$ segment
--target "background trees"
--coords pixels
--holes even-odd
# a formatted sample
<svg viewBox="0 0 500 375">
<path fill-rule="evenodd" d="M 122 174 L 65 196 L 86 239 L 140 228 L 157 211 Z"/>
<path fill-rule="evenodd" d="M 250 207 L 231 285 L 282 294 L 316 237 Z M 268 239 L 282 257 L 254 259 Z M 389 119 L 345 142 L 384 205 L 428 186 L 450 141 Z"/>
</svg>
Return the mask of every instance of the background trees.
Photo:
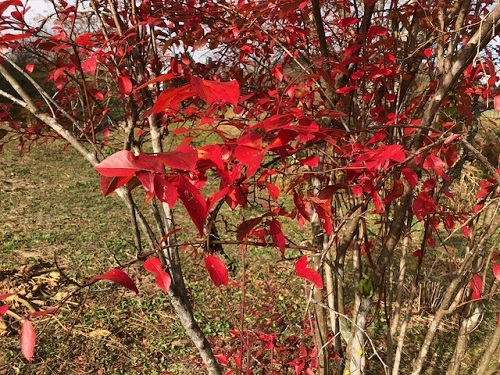
<svg viewBox="0 0 500 375">
<path fill-rule="evenodd" d="M 315 1 L 231 2 L 189 1 L 53 3 L 55 13 L 46 24 L 51 30 L 25 24 L 22 3 L 4 1 L 1 44 L 5 46 L 0 73 L 15 91 L 0 90 L 0 94 L 38 119 L 26 128 L 11 120 L 9 130 L 20 134 L 21 143 L 61 136 L 100 172 L 103 193 L 117 192 L 129 209 L 137 256 L 140 261 L 156 253 L 144 266 L 166 292 L 210 373 L 221 373 L 209 343 L 195 322 L 183 276 L 175 214 L 183 205 L 194 226 L 183 234 L 191 246 L 204 254 L 207 269 L 216 286 L 229 283 L 221 251 L 231 259 L 240 259 L 235 278 L 245 275 L 245 253 L 248 247 L 265 245 L 278 248 L 280 257 L 295 261 L 295 273 L 309 281 L 308 300 L 316 357 L 294 367 L 299 373 L 308 367 L 320 373 L 400 372 L 402 366 L 422 374 L 431 346 L 437 342 L 438 329 L 446 318 L 456 322 L 454 350 L 447 360 L 449 374 L 459 373 L 471 334 L 492 310 L 498 281 L 497 250 L 495 246 L 498 173 L 476 142 L 480 113 L 496 101 L 496 46 L 491 44 L 497 32 L 500 6 L 493 1 Z M 484 177 L 466 202 L 456 202 L 454 193 L 469 164 L 483 169 Z M 33 65 L 17 65 L 10 53 L 26 49 L 46 67 L 53 92 L 48 92 L 33 76 Z M 477 373 L 485 373 L 497 344 L 498 328 L 490 328 L 493 346 L 478 354 Z M 154 214 L 147 216 L 130 191 L 141 184 Z M 250 372 L 255 365 L 247 341 L 235 366 Z M 408 332 L 423 309 L 430 324 L 415 337 Z M 41 99 L 34 99 L 12 73 L 12 68 L 23 75 L 38 92 Z M 403 349 L 408 341 L 420 343 L 412 358 L 403 358 Z M 101 277 L 131 287 L 124 275 L 115 272 Z M 4 117 L 12 115 L 6 106 Z"/>
</svg>

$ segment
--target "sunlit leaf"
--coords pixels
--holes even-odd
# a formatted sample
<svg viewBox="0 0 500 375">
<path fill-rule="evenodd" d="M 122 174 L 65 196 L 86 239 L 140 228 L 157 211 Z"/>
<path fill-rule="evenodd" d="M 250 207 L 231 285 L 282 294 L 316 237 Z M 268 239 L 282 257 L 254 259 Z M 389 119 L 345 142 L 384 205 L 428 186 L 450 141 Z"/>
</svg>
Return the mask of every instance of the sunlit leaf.
<svg viewBox="0 0 500 375">
<path fill-rule="evenodd" d="M 29 361 L 31 360 L 34 354 L 34 351 L 36 339 L 36 335 L 35 330 L 33 326 L 29 320 L 25 319 L 22 326 L 20 338 L 20 345 L 21 351 L 24 357 Z"/>
<path fill-rule="evenodd" d="M 205 257 L 204 263 L 205 261 L 205 266 L 208 272 L 211 279 L 216 287 L 223 285 L 228 286 L 228 272 L 226 267 L 224 263 L 220 259 L 213 255 L 209 255 Z"/>
<path fill-rule="evenodd" d="M 139 292 L 135 284 L 131 278 L 123 271 L 119 269 L 112 269 L 104 273 L 96 276 L 95 276 L 88 280 L 87 284 L 92 284 L 100 280 L 107 280 L 117 284 L 126 288 L 138 294 Z"/>
<path fill-rule="evenodd" d="M 308 263 L 308 259 L 306 255 L 303 255 L 295 264 L 295 272 L 296 276 L 303 278 L 313 283 L 318 289 L 322 289 L 324 287 L 322 279 L 318 272 L 311 268 L 307 267 Z"/>
</svg>

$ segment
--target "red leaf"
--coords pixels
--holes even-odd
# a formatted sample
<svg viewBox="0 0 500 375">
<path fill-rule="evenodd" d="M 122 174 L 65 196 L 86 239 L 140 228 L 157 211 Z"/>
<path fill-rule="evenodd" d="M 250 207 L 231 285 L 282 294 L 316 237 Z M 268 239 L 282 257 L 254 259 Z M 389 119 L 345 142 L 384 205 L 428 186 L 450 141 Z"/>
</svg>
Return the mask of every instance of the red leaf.
<svg viewBox="0 0 500 375">
<path fill-rule="evenodd" d="M 95 168 L 101 175 L 108 177 L 114 177 L 131 176 L 138 171 L 145 170 L 159 173 L 163 173 L 163 166 L 161 160 L 154 155 L 142 154 L 136 156 L 131 152 L 124 149 L 113 154 L 98 164 Z"/>
<path fill-rule="evenodd" d="M 120 89 L 121 93 L 125 95 L 129 95 L 132 91 L 133 87 L 131 80 L 127 77 L 123 76 L 119 76 L 118 79 L 118 88 Z"/>
<path fill-rule="evenodd" d="M 423 165 L 423 169 L 424 168 L 428 170 L 434 171 L 437 176 L 441 176 L 444 172 L 443 167 L 443 163 L 441 159 L 437 156 L 434 154 L 429 154 L 424 161 Z"/>
<path fill-rule="evenodd" d="M 172 109 L 177 110 L 179 103 L 188 98 L 193 97 L 197 92 L 193 91 L 191 85 L 186 85 L 181 87 L 169 89 L 161 93 L 158 97 L 152 109 L 153 114 L 159 113 L 167 109 Z"/>
<path fill-rule="evenodd" d="M 160 260 L 157 257 L 153 257 L 148 259 L 144 262 L 143 266 L 145 270 L 156 275 L 156 274 L 161 272 L 163 271 L 163 267 Z"/>
<path fill-rule="evenodd" d="M 317 167 L 319 164 L 319 157 L 317 156 L 311 156 L 304 159 L 299 159 L 298 161 L 302 164 L 311 167 Z"/>
<path fill-rule="evenodd" d="M 171 278 L 169 274 L 163 270 L 163 267 L 160 260 L 158 258 L 154 257 L 146 260 L 143 265 L 146 270 L 151 273 L 155 275 L 155 282 L 158 287 L 165 292 L 168 293 L 171 283 Z"/>
<path fill-rule="evenodd" d="M 35 64 L 31 63 L 30 63 L 25 66 L 25 70 L 29 73 L 32 73 L 34 70 Z"/>
<path fill-rule="evenodd" d="M 207 215 L 207 205 L 205 200 L 203 196 L 196 187 L 195 187 L 183 176 L 179 174 L 179 181 L 178 190 L 179 196 L 185 207 L 193 222 L 197 228 L 201 236 L 203 236 L 204 230 L 204 226 Z"/>
<path fill-rule="evenodd" d="M 340 28 L 345 28 L 352 25 L 357 23 L 358 21 L 359 23 L 359 18 L 353 17 L 347 17 L 339 20 L 338 23 L 337 23 Z"/>
<path fill-rule="evenodd" d="M 235 108 L 238 104 L 238 100 L 240 95 L 240 88 L 238 82 L 234 80 L 227 82 L 220 82 L 203 80 L 197 77 L 191 77 L 190 83 L 192 87 L 196 92 L 206 103 L 210 105 L 214 103 L 227 103 L 232 104 Z"/>
<path fill-rule="evenodd" d="M 209 255 L 204 259 L 205 265 L 211 279 L 216 287 L 220 287 L 220 285 L 228 286 L 228 272 L 226 267 L 220 259 L 213 255 Z"/>
<path fill-rule="evenodd" d="M 472 290 L 472 299 L 475 300 L 481 298 L 481 293 L 483 288 L 483 284 L 482 280 L 480 276 L 476 274 L 473 274 L 470 286 Z"/>
<path fill-rule="evenodd" d="M 271 236 L 276 246 L 280 249 L 282 254 L 282 258 L 284 257 L 286 248 L 285 237 L 282 231 L 282 223 L 276 220 L 272 220 L 269 222 L 270 232 Z"/>
<path fill-rule="evenodd" d="M 31 312 L 27 315 L 30 317 L 37 317 L 44 316 L 55 313 L 58 309 L 59 308 L 53 307 L 49 307 L 44 310 Z"/>
<path fill-rule="evenodd" d="M 20 345 L 21 351 L 25 358 L 29 361 L 33 358 L 35 344 L 36 338 L 36 334 L 33 326 L 30 321 L 26 319 L 23 323 L 21 331 L 20 340 Z"/>
<path fill-rule="evenodd" d="M 311 268 L 307 267 L 308 263 L 308 259 L 306 255 L 304 255 L 295 263 L 295 272 L 296 276 L 303 278 L 315 284 L 318 289 L 322 289 L 324 287 L 323 284 L 322 279 L 318 272 Z"/>
<path fill-rule="evenodd" d="M 75 41 L 78 45 L 82 47 L 86 47 L 88 44 L 91 38 L 91 34 L 90 33 L 86 33 L 77 37 Z"/>
<path fill-rule="evenodd" d="M 133 178 L 133 175 L 120 177 L 108 177 L 101 175 L 100 178 L 100 182 L 101 190 L 104 196 L 106 196 L 110 194 L 120 187 L 124 185 Z"/>
<path fill-rule="evenodd" d="M 238 241 L 243 241 L 252 230 L 262 221 L 262 217 L 256 217 L 258 218 L 254 218 L 247 220 L 243 221 L 238 227 L 237 232 L 237 237 Z"/>
<path fill-rule="evenodd" d="M 171 284 L 171 280 L 170 275 L 166 272 L 162 270 L 161 271 L 155 274 L 155 283 L 158 287 L 158 288 L 162 290 L 166 293 L 168 293 Z"/>
<path fill-rule="evenodd" d="M 222 354 L 216 354 L 218 355 L 214 355 L 214 356 L 222 365 L 227 366 L 228 366 L 229 362 L 227 356 Z"/>
<path fill-rule="evenodd" d="M 433 51 L 432 48 L 428 47 L 430 48 L 426 48 L 423 52 L 425 57 L 428 59 L 431 57 Z"/>
<path fill-rule="evenodd" d="M 154 78 L 147 82 L 141 85 L 135 89 L 135 91 L 139 90 L 148 86 L 151 84 L 168 80 L 170 80 L 177 77 L 179 77 L 172 73 L 167 73 Z"/>
<path fill-rule="evenodd" d="M 494 108 L 496 111 L 500 111 L 500 94 L 498 95 L 496 95 L 493 100 L 494 102 Z"/>
<path fill-rule="evenodd" d="M 104 273 L 96 276 L 95 276 L 88 280 L 87 284 L 89 285 L 94 283 L 100 280 L 107 280 L 120 285 L 138 294 L 139 292 L 136 286 L 130 277 L 123 271 L 119 269 L 112 269 Z"/>
<path fill-rule="evenodd" d="M 268 192 L 269 196 L 275 201 L 277 201 L 278 198 L 280 193 L 280 189 L 275 185 L 271 183 L 266 183 L 266 185 Z"/>
<path fill-rule="evenodd" d="M 495 263 L 493 266 L 493 273 L 496 278 L 496 279 L 500 281 L 500 264 Z"/>
<path fill-rule="evenodd" d="M 81 67 L 83 71 L 84 72 L 90 74 L 90 75 L 94 75 L 96 71 L 97 67 L 97 59 L 94 57 L 92 57 L 86 60 L 81 63 Z"/>
<path fill-rule="evenodd" d="M 5 316 L 5 314 L 9 308 L 9 305 L 3 305 L 1 306 L 0 307 L 0 316 L 1 318 L 4 314 Z"/>
<path fill-rule="evenodd" d="M 358 86 L 354 85 L 355 86 L 347 86 L 340 88 L 336 90 L 337 93 L 343 95 L 341 94 L 346 94 L 350 92 L 354 91 L 358 89 Z"/>
<path fill-rule="evenodd" d="M 185 171 L 194 171 L 198 160 L 198 152 L 193 148 L 189 146 L 181 146 L 171 152 L 167 152 L 163 153 L 157 155 L 157 157 L 162 163 L 171 168 L 180 170 Z"/>
</svg>

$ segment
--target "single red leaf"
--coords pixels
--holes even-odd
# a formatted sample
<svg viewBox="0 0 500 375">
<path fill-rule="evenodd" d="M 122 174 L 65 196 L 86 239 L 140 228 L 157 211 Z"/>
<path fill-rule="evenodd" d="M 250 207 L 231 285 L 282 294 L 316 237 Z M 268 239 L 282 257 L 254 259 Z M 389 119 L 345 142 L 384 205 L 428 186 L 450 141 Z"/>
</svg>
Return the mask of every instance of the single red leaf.
<svg viewBox="0 0 500 375">
<path fill-rule="evenodd" d="M 423 168 L 427 170 L 434 171 L 437 176 L 441 176 L 444 172 L 443 167 L 444 166 L 443 162 L 439 157 L 434 154 L 429 154 L 424 161 L 423 166 Z"/>
<path fill-rule="evenodd" d="M 183 176 L 179 174 L 178 194 L 188 213 L 199 232 L 200 236 L 203 236 L 204 230 L 205 221 L 208 213 L 207 210 L 207 205 L 205 200 L 203 196 L 198 189 L 194 186 Z"/>
<path fill-rule="evenodd" d="M 497 280 L 500 281 L 500 264 L 496 263 L 493 266 L 493 273 Z"/>
<path fill-rule="evenodd" d="M 340 28 L 345 28 L 349 26 L 353 25 L 359 22 L 359 18 L 353 17 L 347 17 L 340 19 L 337 24 Z"/>
<path fill-rule="evenodd" d="M 276 202 L 279 197 L 280 193 L 280 189 L 275 185 L 267 182 L 266 185 L 268 192 L 269 196 Z"/>
<path fill-rule="evenodd" d="M 180 103 L 184 100 L 193 97 L 197 92 L 193 91 L 191 85 L 186 85 L 176 88 L 172 88 L 165 91 L 160 94 L 157 99 L 152 109 L 152 113 L 155 114 L 159 113 L 168 109 L 172 109 L 177 110 Z"/>
<path fill-rule="evenodd" d="M 84 33 L 76 38 L 75 42 L 80 46 L 82 47 L 86 47 L 88 44 L 91 38 L 91 35 L 93 34 L 88 33 Z"/>
<path fill-rule="evenodd" d="M 496 111 L 500 111 L 500 94 L 498 95 L 496 95 L 493 100 L 494 104 L 494 108 Z"/>
<path fill-rule="evenodd" d="M 158 200 L 162 202 L 166 202 L 170 207 L 174 207 L 176 201 L 179 196 L 177 188 L 178 186 L 178 179 L 173 180 L 165 175 L 154 174 L 153 179 L 154 193 Z"/>
<path fill-rule="evenodd" d="M 142 170 L 155 172 L 158 173 L 163 173 L 163 165 L 160 159 L 153 155 L 142 153 L 136 156 L 131 152 L 126 150 L 121 150 L 111 155 L 98 164 L 95 168 L 101 175 L 108 177 L 115 177 L 130 176 L 137 172 Z"/>
<path fill-rule="evenodd" d="M 134 155 L 132 152 L 125 150 L 121 150 L 111 155 L 98 164 L 95 168 L 100 174 L 107 177 L 112 177 L 131 176 L 138 171 L 142 169 L 137 166 L 134 159 Z"/>
<path fill-rule="evenodd" d="M 132 92 L 133 86 L 131 80 L 127 77 L 123 76 L 119 76 L 118 79 L 118 87 L 122 94 L 127 95 L 128 95 Z"/>
<path fill-rule="evenodd" d="M 84 72 L 90 74 L 90 75 L 94 75 L 96 71 L 97 67 L 97 59 L 94 57 L 92 57 L 86 60 L 81 63 L 81 67 L 83 71 Z"/>
<path fill-rule="evenodd" d="M 59 309 L 56 307 L 49 307 L 45 309 L 44 310 L 31 312 L 27 315 L 30 317 L 37 317 L 49 315 L 54 313 Z"/>
<path fill-rule="evenodd" d="M 171 168 L 180 170 L 185 171 L 195 171 L 197 160 L 198 162 L 198 152 L 193 148 L 189 146 L 181 146 L 174 150 L 174 151 L 157 154 L 157 157 L 162 163 Z"/>
<path fill-rule="evenodd" d="M 29 361 L 32 359 L 34 352 L 36 337 L 35 329 L 29 320 L 25 319 L 22 326 L 20 338 L 20 345 L 21 351 L 24 357 Z"/>
<path fill-rule="evenodd" d="M 157 257 L 153 257 L 148 259 L 144 262 L 143 266 L 145 270 L 156 275 L 156 274 L 161 272 L 163 271 L 163 267 L 160 260 Z"/>
<path fill-rule="evenodd" d="M 136 286 L 131 278 L 123 271 L 119 269 L 112 269 L 104 273 L 96 276 L 95 276 L 88 280 L 87 284 L 89 285 L 94 283 L 100 280 L 107 280 L 122 286 L 138 294 L 139 292 Z"/>
<path fill-rule="evenodd" d="M 108 177 L 101 175 L 100 178 L 100 182 L 101 190 L 104 196 L 106 196 L 112 193 L 120 187 L 124 185 L 133 178 L 133 175 L 128 176 L 116 177 Z"/>
<path fill-rule="evenodd" d="M 234 80 L 226 82 L 221 82 L 204 80 L 193 76 L 190 81 L 192 87 L 196 92 L 200 98 L 210 105 L 214 103 L 227 103 L 232 104 L 235 108 L 238 104 L 238 100 L 240 95 L 240 88 L 238 82 Z"/>
<path fill-rule="evenodd" d="M 223 285 L 228 286 L 228 272 L 226 267 L 224 263 L 220 259 L 213 255 L 209 255 L 205 257 L 204 263 L 205 261 L 205 266 L 208 272 L 211 279 L 216 287 Z"/>
<path fill-rule="evenodd" d="M 295 272 L 296 276 L 303 278 L 313 283 L 318 289 L 322 289 L 324 287 L 323 282 L 321 277 L 317 271 L 311 268 L 307 267 L 308 263 L 308 259 L 306 255 L 304 255 L 295 263 Z"/>
<path fill-rule="evenodd" d="M 229 362 L 227 356 L 222 354 L 216 354 L 218 355 L 214 355 L 214 356 L 222 365 L 227 366 L 229 365 Z"/>
<path fill-rule="evenodd" d="M 274 220 L 269 221 L 270 233 L 273 240 L 276 246 L 281 250 L 282 258 L 284 258 L 286 247 L 285 237 L 282 231 L 282 226 L 281 222 L 278 221 L 274 219 Z"/>
<path fill-rule="evenodd" d="M 166 293 L 168 293 L 171 283 L 171 279 L 170 275 L 166 272 L 162 270 L 161 271 L 155 274 L 155 283 L 158 287 L 158 288 L 162 290 Z"/>
<path fill-rule="evenodd" d="M 167 73 L 154 78 L 147 82 L 141 85 L 134 90 L 137 91 L 150 85 L 154 83 L 170 80 L 177 77 L 179 77 L 172 73 Z"/>
<path fill-rule="evenodd" d="M 470 283 L 470 286 L 472 290 L 472 299 L 475 300 L 481 298 L 481 295 L 483 287 L 483 282 L 481 278 L 478 274 L 472 274 L 472 279 Z"/>
<path fill-rule="evenodd" d="M 34 63 L 30 63 L 25 66 L 25 69 L 28 73 L 32 73 L 34 71 L 35 65 Z"/>
<path fill-rule="evenodd" d="M 432 48 L 429 47 L 427 48 L 423 51 L 425 57 L 428 59 L 430 58 L 433 52 Z"/>
<path fill-rule="evenodd" d="M 302 164 L 311 167 L 317 167 L 319 164 L 319 157 L 317 156 L 311 156 L 304 159 L 299 159 L 298 161 Z"/>
<path fill-rule="evenodd" d="M 9 305 L 1 305 L 0 308 L 0 317 L 2 317 L 6 313 L 9 308 Z"/>
</svg>

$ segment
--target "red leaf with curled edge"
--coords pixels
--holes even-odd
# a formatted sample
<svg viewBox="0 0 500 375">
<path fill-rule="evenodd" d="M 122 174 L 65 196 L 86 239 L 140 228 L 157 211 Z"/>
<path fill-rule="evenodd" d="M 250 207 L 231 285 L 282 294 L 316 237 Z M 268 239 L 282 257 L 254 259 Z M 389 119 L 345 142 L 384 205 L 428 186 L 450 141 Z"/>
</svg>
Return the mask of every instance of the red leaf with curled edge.
<svg viewBox="0 0 500 375">
<path fill-rule="evenodd" d="M 282 223 L 276 220 L 270 220 L 269 223 L 270 233 L 273 240 L 276 246 L 281 250 L 282 258 L 284 258 L 286 247 L 285 237 L 282 231 Z"/>
<path fill-rule="evenodd" d="M 434 154 L 429 154 L 425 159 L 423 165 L 423 169 L 434 171 L 437 176 L 439 176 L 443 175 L 444 171 L 443 166 L 443 162 L 439 157 Z"/>
<path fill-rule="evenodd" d="M 20 345 L 21 351 L 26 360 L 30 361 L 33 357 L 36 339 L 36 335 L 35 330 L 33 326 L 29 320 L 25 319 L 22 326 L 20 338 Z"/>
<path fill-rule="evenodd" d="M 180 170 L 185 171 L 194 171 L 198 160 L 198 152 L 193 148 L 189 146 L 181 146 L 174 150 L 174 151 L 157 154 L 157 159 L 167 166 L 171 168 Z"/>
<path fill-rule="evenodd" d="M 123 271 L 119 269 L 112 269 L 104 273 L 91 278 L 87 281 L 87 285 L 92 284 L 100 280 L 107 280 L 117 284 L 126 288 L 138 294 L 139 292 L 136 286 L 130 277 Z"/>
<path fill-rule="evenodd" d="M 236 107 L 238 104 L 238 100 L 240 96 L 240 88 L 238 82 L 234 80 L 226 82 L 221 82 L 204 80 L 193 76 L 190 81 L 192 87 L 200 97 L 202 99 L 209 105 L 216 103 L 228 103 Z"/>
<path fill-rule="evenodd" d="M 197 93 L 193 90 L 191 85 L 186 85 L 176 88 L 172 88 L 162 92 L 158 97 L 155 103 L 152 108 L 152 113 L 157 114 L 166 110 L 167 109 L 178 109 L 178 105 L 184 100 L 192 97 Z"/>
<path fill-rule="evenodd" d="M 128 77 L 123 76 L 119 76 L 117 81 L 118 87 L 121 93 L 125 95 L 127 95 L 131 94 L 133 87 L 133 85 L 131 81 Z"/>
<path fill-rule="evenodd" d="M 228 276 L 228 271 L 224 263 L 220 259 L 213 255 L 208 255 L 204 260 L 206 268 L 208 272 L 211 279 L 216 287 L 223 285 L 227 286 L 229 281 Z"/>
<path fill-rule="evenodd" d="M 111 155 L 98 164 L 95 168 L 101 175 L 108 177 L 117 177 L 132 176 L 138 171 L 145 170 L 159 173 L 163 173 L 163 165 L 160 159 L 154 155 L 151 155 L 142 153 L 136 156 L 132 152 L 125 150 L 121 150 Z"/>
<path fill-rule="evenodd" d="M 203 236 L 204 230 L 205 221 L 208 213 L 207 210 L 207 204 L 203 196 L 196 187 L 194 187 L 184 176 L 180 175 L 179 176 L 178 194 L 188 213 L 199 232 L 200 236 Z"/>
<path fill-rule="evenodd" d="M 496 95 L 493 100 L 494 104 L 494 108 L 496 111 L 500 111 L 500 94 L 498 95 Z"/>
<path fill-rule="evenodd" d="M 0 307 L 0 316 L 1 318 L 4 314 L 5 316 L 5 314 L 9 308 L 9 305 L 3 305 L 1 306 Z"/>
<path fill-rule="evenodd" d="M 318 272 L 311 268 L 307 267 L 308 263 L 308 259 L 307 255 L 303 255 L 295 264 L 295 272 L 296 276 L 303 278 L 315 284 L 316 288 L 321 289 L 324 287 L 322 279 Z"/>
<path fill-rule="evenodd" d="M 472 274 L 472 279 L 470 283 L 470 286 L 472 290 L 472 299 L 475 300 L 481 298 L 481 295 L 483 287 L 483 282 L 481 278 L 478 274 Z"/>
<path fill-rule="evenodd" d="M 495 277 L 499 282 L 500 280 L 500 264 L 496 263 L 493 266 L 493 273 Z"/>
<path fill-rule="evenodd" d="M 106 196 L 114 192 L 115 190 L 129 182 L 133 177 L 133 175 L 128 176 L 116 177 L 108 177 L 101 175 L 100 178 L 100 182 L 101 190 L 104 196 Z"/>
</svg>

